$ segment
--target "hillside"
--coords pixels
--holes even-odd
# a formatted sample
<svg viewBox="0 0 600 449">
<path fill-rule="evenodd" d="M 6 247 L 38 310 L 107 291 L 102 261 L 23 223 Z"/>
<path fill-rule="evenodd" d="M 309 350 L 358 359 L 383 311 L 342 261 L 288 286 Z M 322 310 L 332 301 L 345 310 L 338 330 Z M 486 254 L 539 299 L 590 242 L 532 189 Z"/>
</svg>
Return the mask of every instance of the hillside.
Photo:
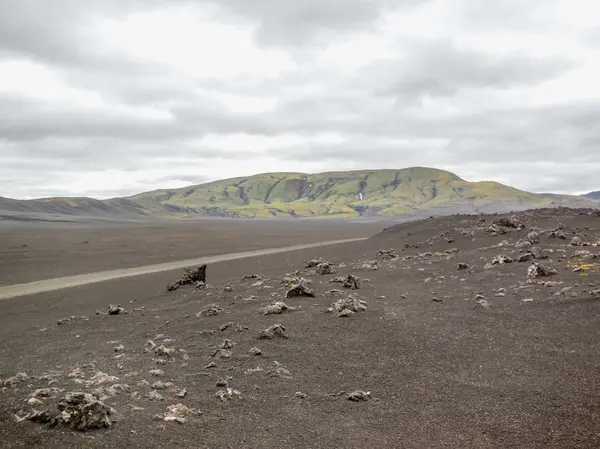
<svg viewBox="0 0 600 449">
<path fill-rule="evenodd" d="M 583 195 L 583 196 L 590 199 L 596 200 L 600 200 L 600 191 L 594 191 Z"/>
<path fill-rule="evenodd" d="M 166 189 L 147 192 L 124 198 L 116 198 L 102 201 L 86 198 L 55 198 L 26 201 L 0 199 L 0 210 L 27 211 L 70 215 L 179 217 L 210 216 L 261 218 L 276 217 L 332 217 L 337 218 L 412 215 L 417 214 L 445 215 L 455 213 L 499 212 L 539 207 L 564 206 L 582 207 L 589 206 L 591 200 L 574 196 L 529 193 L 491 181 L 469 182 L 450 172 L 430 168 L 414 167 L 397 170 L 368 170 L 312 174 L 296 173 L 271 173 L 228 179 L 177 189 Z"/>
</svg>

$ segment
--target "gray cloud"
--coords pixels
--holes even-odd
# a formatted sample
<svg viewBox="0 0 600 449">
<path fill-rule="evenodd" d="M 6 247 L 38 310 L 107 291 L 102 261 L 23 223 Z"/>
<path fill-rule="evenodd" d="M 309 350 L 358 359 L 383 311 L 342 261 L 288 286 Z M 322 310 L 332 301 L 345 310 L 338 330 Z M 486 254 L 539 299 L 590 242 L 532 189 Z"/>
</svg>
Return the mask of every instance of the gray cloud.
<svg viewBox="0 0 600 449">
<path fill-rule="evenodd" d="M 535 84 L 558 76 L 574 67 L 574 63 L 565 57 L 539 58 L 529 56 L 525 54 L 516 54 L 508 56 L 497 56 L 484 54 L 479 52 L 459 49 L 447 41 L 411 41 L 407 48 L 407 56 L 401 60 L 380 61 L 364 69 L 358 76 L 362 80 L 367 80 L 373 87 L 376 94 L 385 96 L 396 95 L 401 99 L 407 101 L 420 98 L 425 95 L 434 97 L 439 96 L 445 97 L 452 96 L 463 88 L 491 88 L 504 89 L 521 85 Z"/>
<path fill-rule="evenodd" d="M 358 35 L 377 35 L 383 13 L 406 14 L 436 5 L 436 0 L 311 0 L 293 3 L 270 0 L 172 0 L 105 0 L 40 2 L 36 0 L 4 0 L 0 20 L 0 62 L 25 60 L 49 69 L 65 86 L 97 97 L 102 105 L 46 97 L 0 86 L 0 195 L 39 196 L 70 194 L 109 196 L 134 193 L 140 190 L 184 185 L 251 171 L 357 168 L 398 168 L 411 165 L 426 165 L 455 170 L 466 179 L 495 179 L 536 191 L 576 192 L 599 189 L 595 174 L 600 168 L 600 94 L 592 83 L 587 101 L 576 95 L 540 101 L 545 94 L 558 95 L 558 89 L 547 87 L 533 99 L 519 97 L 570 76 L 586 65 L 581 55 L 551 50 L 541 53 L 527 47 L 515 53 L 501 47 L 483 51 L 459 44 L 488 31 L 540 33 L 559 40 L 563 27 L 552 14 L 553 0 L 527 10 L 516 0 L 483 5 L 465 0 L 457 1 L 447 35 L 398 35 L 385 41 L 389 48 L 385 57 L 366 54 L 365 62 L 347 70 L 327 61 L 322 52 L 331 44 L 349 42 Z M 130 55 L 90 33 L 90 24 L 100 18 L 114 20 L 175 6 L 188 9 L 190 15 L 209 10 L 212 21 L 254 28 L 253 41 L 261 49 L 287 54 L 297 66 L 264 76 L 232 73 L 230 77 L 202 76 L 202 65 L 212 61 L 196 61 L 193 52 L 187 56 L 199 65 L 190 74 L 165 62 Z M 598 30 L 583 28 L 576 40 L 589 55 L 593 55 Z M 224 147 L 219 143 L 234 135 L 262 136 L 270 142 L 268 149 L 246 148 L 251 138 L 240 137 Z M 245 111 L 240 104 L 274 98 L 272 108 Z M 567 93 L 579 87 L 571 82 L 560 86 Z M 322 134 L 344 139 L 340 144 L 330 143 Z M 93 174 L 95 185 L 84 183 L 86 173 Z M 117 171 L 121 184 L 111 181 Z M 103 182 L 102 170 L 110 171 Z"/>
<path fill-rule="evenodd" d="M 224 0 L 219 3 L 225 7 L 231 13 L 245 17 L 259 24 L 257 38 L 258 44 L 270 46 L 285 46 L 302 47 L 308 44 L 325 43 L 335 37 L 339 37 L 340 33 L 348 33 L 368 29 L 369 25 L 378 19 L 382 13 L 391 9 L 402 8 L 408 8 L 425 3 L 430 0 L 307 0 L 300 2 L 277 2 L 270 0 L 257 0 L 250 2 L 243 0 Z"/>
</svg>

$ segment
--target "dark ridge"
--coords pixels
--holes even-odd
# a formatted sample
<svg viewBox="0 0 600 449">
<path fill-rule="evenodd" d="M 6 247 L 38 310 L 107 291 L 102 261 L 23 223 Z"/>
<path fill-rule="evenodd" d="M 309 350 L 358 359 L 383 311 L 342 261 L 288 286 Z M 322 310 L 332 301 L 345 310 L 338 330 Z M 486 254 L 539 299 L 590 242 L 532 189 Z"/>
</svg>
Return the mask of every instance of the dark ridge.
<svg viewBox="0 0 600 449">
<path fill-rule="evenodd" d="M 400 183 L 399 179 L 399 175 L 398 172 L 395 172 L 395 178 L 392 183 L 393 187 L 394 192 L 398 187 Z"/>
<path fill-rule="evenodd" d="M 275 183 L 269 185 L 269 186 L 266 193 L 265 192 L 264 203 L 266 204 L 268 203 L 270 194 L 271 194 L 275 187 L 284 179 L 287 179 L 284 177 L 275 182 Z"/>
<path fill-rule="evenodd" d="M 188 197 L 195 192 L 195 189 L 193 188 L 188 190 L 183 193 L 183 197 Z"/>
<path fill-rule="evenodd" d="M 246 192 L 246 188 L 240 185 L 236 186 L 238 187 L 240 194 L 240 198 L 245 202 L 243 203 L 248 204 L 250 203 L 250 199 L 247 196 Z"/>
</svg>

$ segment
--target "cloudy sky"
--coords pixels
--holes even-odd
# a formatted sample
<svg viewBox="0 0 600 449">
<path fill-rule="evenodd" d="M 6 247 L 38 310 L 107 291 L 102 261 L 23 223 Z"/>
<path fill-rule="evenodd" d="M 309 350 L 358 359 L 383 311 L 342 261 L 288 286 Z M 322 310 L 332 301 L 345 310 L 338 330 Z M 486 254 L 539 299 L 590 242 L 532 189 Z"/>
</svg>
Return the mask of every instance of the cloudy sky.
<svg viewBox="0 0 600 449">
<path fill-rule="evenodd" d="M 184 186 L 221 178 L 273 171 L 317 172 L 331 170 L 425 166 L 448 169 L 469 180 L 492 179 L 532 191 L 574 193 L 600 189 L 600 3 L 596 0 L 545 0 L 526 3 L 522 0 L 53 0 L 0 0 L 0 196 L 23 198 L 62 195 L 109 197 L 159 188 Z"/>
</svg>

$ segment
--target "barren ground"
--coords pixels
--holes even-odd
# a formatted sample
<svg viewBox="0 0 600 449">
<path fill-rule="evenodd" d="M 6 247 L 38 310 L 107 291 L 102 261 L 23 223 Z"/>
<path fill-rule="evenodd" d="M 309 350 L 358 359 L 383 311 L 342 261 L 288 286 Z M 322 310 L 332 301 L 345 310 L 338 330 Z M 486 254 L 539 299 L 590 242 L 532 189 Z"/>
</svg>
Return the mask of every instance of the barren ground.
<svg viewBox="0 0 600 449">
<path fill-rule="evenodd" d="M 360 242 L 212 264 L 207 269 L 207 287 L 195 293 L 192 285 L 167 293 L 164 287 L 181 275 L 181 270 L 100 283 L 49 293 L 1 301 L 0 334 L 0 440 L 3 447 L 190 447 L 273 448 L 292 447 L 521 448 L 595 448 L 600 446 L 600 297 L 599 250 L 600 218 L 585 211 L 557 210 L 518 213 L 526 229 L 498 228 L 507 234 L 493 235 L 488 226 L 498 216 L 482 217 L 453 216 L 405 224 Z M 266 229 L 253 223 L 244 234 L 226 229 L 198 232 L 182 226 L 181 232 L 161 234 L 153 230 L 78 230 L 65 237 L 63 228 L 24 235 L 1 236 L 12 245 L 0 258 L 3 283 L 11 283 L 199 256 L 198 247 L 213 254 L 375 234 L 382 225 L 344 228 L 347 224 L 303 231 L 299 223 Z M 18 419 L 35 409 L 56 411 L 56 404 L 68 391 L 97 392 L 115 411 L 111 428 L 79 432 L 60 424 L 55 427 Z M 285 299 L 284 275 L 297 270 L 317 296 Z M 345 318 L 326 309 L 351 294 L 367 302 L 367 309 Z M 154 419 L 178 402 L 202 412 L 182 424 Z M 530 250 L 520 244 L 534 228 L 542 231 L 533 251 L 540 259 L 516 261 Z M 318 275 L 304 263 L 318 256 L 334 265 L 336 274 Z M 289 338 L 258 339 L 259 332 L 275 323 L 283 325 Z M 330 279 L 351 274 L 364 280 L 359 290 L 349 290 Z M 263 315 L 262 308 L 276 300 L 283 300 L 291 309 L 275 315 Z M 533 261 L 557 272 L 550 277 L 527 278 Z M 13 263 L 4 259 L 24 243 L 37 250 Z M 378 250 L 394 248 L 399 258 L 378 261 L 379 270 L 371 269 Z M 143 351 L 149 340 L 176 351 L 168 356 Z M 56 388 L 38 404 L 27 404 L 35 389 Z M 109 304 L 122 304 L 128 313 L 118 315 L 94 314 L 96 310 L 106 312 Z M 352 402 L 347 396 L 357 390 L 371 393 L 368 401 Z M 213 303 L 223 310 L 215 316 L 196 316 Z M 515 259 L 512 263 L 488 265 L 499 254 Z M 565 239 L 549 236 L 563 222 Z M 95 382 L 98 371 L 119 378 Z M 574 235 L 588 246 L 571 246 Z M 248 354 L 253 346 L 262 349 L 262 356 Z M 28 379 L 11 379 L 17 373 L 27 373 Z M 78 249 L 84 245 L 95 248 L 87 254 Z M 183 389 L 188 392 L 182 399 L 174 395 Z M 149 373 L 158 369 L 164 373 L 157 378 Z M 219 379 L 227 381 L 227 387 L 216 386 Z M 163 400 L 147 398 L 158 392 Z M 59 326 L 58 319 L 74 316 Z M 245 278 L 257 273 L 263 280 Z"/>
</svg>

